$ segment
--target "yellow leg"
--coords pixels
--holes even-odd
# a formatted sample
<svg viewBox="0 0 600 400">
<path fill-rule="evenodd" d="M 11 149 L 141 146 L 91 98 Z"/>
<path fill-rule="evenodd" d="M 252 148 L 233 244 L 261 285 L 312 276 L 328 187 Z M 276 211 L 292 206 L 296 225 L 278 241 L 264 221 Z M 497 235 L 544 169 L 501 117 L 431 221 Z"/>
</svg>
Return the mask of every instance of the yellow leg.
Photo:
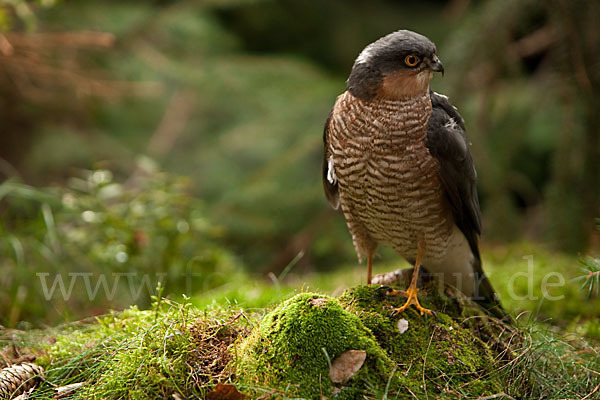
<svg viewBox="0 0 600 400">
<path fill-rule="evenodd" d="M 416 260 L 410 285 L 409 286 L 406 291 L 388 291 L 387 295 L 399 295 L 407 298 L 406 303 L 402 306 L 395 309 L 393 315 L 403 312 L 413 303 L 422 316 L 425 313 L 432 315 L 432 311 L 421 306 L 418 300 L 417 294 L 418 292 L 417 283 L 420 267 L 421 262 L 424 250 L 424 246 L 422 244 L 419 240 Z"/>
<path fill-rule="evenodd" d="M 368 254 L 367 263 L 367 285 L 371 284 L 372 278 L 372 262 L 373 254 L 371 253 Z"/>
</svg>

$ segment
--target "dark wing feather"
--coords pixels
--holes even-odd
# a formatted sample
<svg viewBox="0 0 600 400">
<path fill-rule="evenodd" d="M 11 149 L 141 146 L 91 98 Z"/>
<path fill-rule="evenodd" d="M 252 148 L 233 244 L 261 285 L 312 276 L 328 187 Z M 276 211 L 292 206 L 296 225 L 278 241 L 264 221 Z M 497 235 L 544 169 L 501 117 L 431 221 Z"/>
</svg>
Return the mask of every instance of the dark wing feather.
<svg viewBox="0 0 600 400">
<path fill-rule="evenodd" d="M 450 103 L 446 97 L 433 92 L 431 96 L 432 106 L 432 114 L 429 121 L 427 135 L 427 146 L 432 156 L 436 158 L 440 165 L 440 178 L 446 198 L 450 206 L 455 223 L 467 239 L 474 254 L 479 257 L 478 244 L 478 236 L 481 232 L 481 221 L 479 204 L 476 186 L 477 176 L 469 149 L 469 144 L 466 134 L 463 119 L 455 108 Z"/>
<path fill-rule="evenodd" d="M 329 129 L 330 123 L 332 118 L 333 110 L 331 110 L 325 123 L 323 135 L 324 149 L 323 154 L 322 177 L 324 189 L 325 194 L 330 205 L 336 210 L 339 206 L 340 202 L 339 198 L 338 183 L 336 179 L 331 183 L 327 176 L 330 174 L 329 167 L 329 161 L 330 155 L 328 143 Z"/>
<path fill-rule="evenodd" d="M 510 318 L 503 309 L 489 281 L 482 270 L 478 241 L 481 233 L 481 220 L 480 209 L 476 185 L 477 175 L 469 148 L 469 143 L 467 138 L 463 119 L 447 98 L 431 91 L 432 113 L 429 121 L 427 135 L 427 146 L 432 156 L 436 158 L 440 165 L 440 176 L 445 196 L 450 206 L 453 218 L 458 228 L 462 231 L 468 242 L 475 259 L 473 263 L 474 278 L 479 284 L 473 296 L 474 300 L 491 313 L 499 318 Z"/>
</svg>

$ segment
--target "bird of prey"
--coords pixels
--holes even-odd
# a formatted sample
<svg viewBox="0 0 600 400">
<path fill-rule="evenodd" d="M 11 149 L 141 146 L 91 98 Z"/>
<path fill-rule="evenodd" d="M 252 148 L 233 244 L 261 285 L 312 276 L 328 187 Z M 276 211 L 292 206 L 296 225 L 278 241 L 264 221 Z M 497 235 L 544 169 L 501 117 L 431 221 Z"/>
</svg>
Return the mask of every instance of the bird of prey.
<svg viewBox="0 0 600 400">
<path fill-rule="evenodd" d="M 501 317 L 505 314 L 482 268 L 478 242 L 481 231 L 480 209 L 476 187 L 476 174 L 465 131 L 464 120 L 446 96 L 431 92 L 429 85 L 434 72 L 445 72 L 434 43 L 424 36 L 408 30 L 400 30 L 383 37 L 366 47 L 356 59 L 347 82 L 347 90 L 338 97 L 324 127 L 324 155 L 322 177 L 326 196 L 333 209 L 341 207 L 359 259 L 367 257 L 367 284 L 371 283 L 373 257 L 379 244 L 388 245 L 415 266 L 408 290 L 401 293 L 408 301 L 395 312 L 402 312 L 412 304 L 423 314 L 432 312 L 420 305 L 417 296 L 417 279 L 421 264 L 428 271 L 461 290 L 495 315 Z"/>
</svg>

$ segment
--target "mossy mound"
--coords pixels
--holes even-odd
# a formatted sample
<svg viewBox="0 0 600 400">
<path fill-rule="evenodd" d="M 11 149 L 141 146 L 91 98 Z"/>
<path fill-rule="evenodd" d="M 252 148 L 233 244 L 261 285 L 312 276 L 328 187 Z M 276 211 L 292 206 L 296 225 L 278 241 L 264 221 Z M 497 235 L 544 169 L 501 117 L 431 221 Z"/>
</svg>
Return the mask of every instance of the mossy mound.
<svg viewBox="0 0 600 400">
<path fill-rule="evenodd" d="M 412 307 L 400 315 L 391 317 L 391 308 L 401 306 L 406 299 L 387 296 L 375 287 L 362 286 L 349 289 L 339 298 L 339 302 L 350 312 L 359 317 L 363 323 L 374 335 L 379 345 L 396 364 L 398 372 L 393 382 L 397 384 L 394 391 L 407 393 L 407 388 L 418 397 L 434 394 L 451 398 L 466 396 L 484 396 L 501 392 L 503 386 L 501 376 L 495 372 L 499 366 L 495 358 L 498 354 L 479 338 L 479 325 L 489 326 L 492 322 L 467 299 L 461 296 L 449 296 L 447 292 L 434 290 L 434 283 L 426 286 L 419 297 L 422 305 L 437 311 L 435 317 L 419 315 L 418 311 Z"/>
<path fill-rule="evenodd" d="M 217 382 L 230 378 L 226 368 L 233 356 L 228 347 L 241 335 L 246 335 L 246 325 L 237 319 L 234 310 L 201 311 L 186 304 L 178 304 L 164 299 L 159 303 L 155 303 L 152 310 L 138 310 L 135 306 L 120 312 L 114 312 L 98 318 L 92 323 L 78 323 L 69 325 L 55 332 L 49 331 L 45 334 L 54 334 L 41 341 L 36 363 L 45 369 L 45 384 L 37 389 L 35 399 L 55 399 L 54 388 L 75 383 L 82 383 L 72 398 L 91 399 L 126 399 L 195 398 L 205 398 Z"/>
<path fill-rule="evenodd" d="M 503 381 L 498 372 L 498 354 L 479 338 L 473 323 L 460 324 L 465 320 L 486 320 L 485 326 L 489 326 L 488 318 L 466 299 L 426 287 L 421 296 L 423 305 L 438 311 L 436 317 L 422 316 L 413 308 L 398 316 L 391 317 L 392 306 L 398 307 L 405 299 L 389 297 L 375 286 L 359 286 L 348 290 L 337 299 L 311 293 L 300 294 L 284 302 L 264 317 L 259 326 L 239 345 L 236 363 L 239 383 L 250 392 L 272 394 L 274 398 L 286 397 L 351 399 L 376 398 L 415 398 L 433 394 L 441 398 L 453 398 L 464 396 L 484 396 L 502 392 Z M 366 350 L 366 361 L 360 370 L 345 384 L 333 384 L 329 377 L 331 360 L 347 350 Z"/>
<path fill-rule="evenodd" d="M 349 399 L 359 398 L 370 387 L 385 387 L 387 380 L 392 373 L 394 364 L 377 343 L 371 331 L 367 329 L 357 316 L 345 310 L 336 299 L 318 294 L 304 293 L 285 301 L 264 317 L 260 324 L 240 346 L 236 365 L 240 383 L 259 394 L 263 389 L 277 398 L 290 397 L 318 398 L 322 396 Z M 367 357 L 363 367 L 344 385 L 334 385 L 329 378 L 329 363 L 347 350 L 366 350 Z"/>
</svg>

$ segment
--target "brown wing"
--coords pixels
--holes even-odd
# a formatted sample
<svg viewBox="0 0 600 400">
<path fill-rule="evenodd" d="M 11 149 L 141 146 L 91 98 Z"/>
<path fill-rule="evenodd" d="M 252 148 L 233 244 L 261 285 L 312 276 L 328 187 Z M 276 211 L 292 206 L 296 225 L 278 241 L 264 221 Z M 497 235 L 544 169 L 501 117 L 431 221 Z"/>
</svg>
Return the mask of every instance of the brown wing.
<svg viewBox="0 0 600 400">
<path fill-rule="evenodd" d="M 322 172 L 322 177 L 325 194 L 329 203 L 334 209 L 338 209 L 340 204 L 337 178 L 335 177 L 335 173 L 333 161 L 329 148 L 328 142 L 329 138 L 329 130 L 331 119 L 332 119 L 333 109 L 329 114 L 324 127 L 323 138 L 324 146 Z"/>
</svg>

